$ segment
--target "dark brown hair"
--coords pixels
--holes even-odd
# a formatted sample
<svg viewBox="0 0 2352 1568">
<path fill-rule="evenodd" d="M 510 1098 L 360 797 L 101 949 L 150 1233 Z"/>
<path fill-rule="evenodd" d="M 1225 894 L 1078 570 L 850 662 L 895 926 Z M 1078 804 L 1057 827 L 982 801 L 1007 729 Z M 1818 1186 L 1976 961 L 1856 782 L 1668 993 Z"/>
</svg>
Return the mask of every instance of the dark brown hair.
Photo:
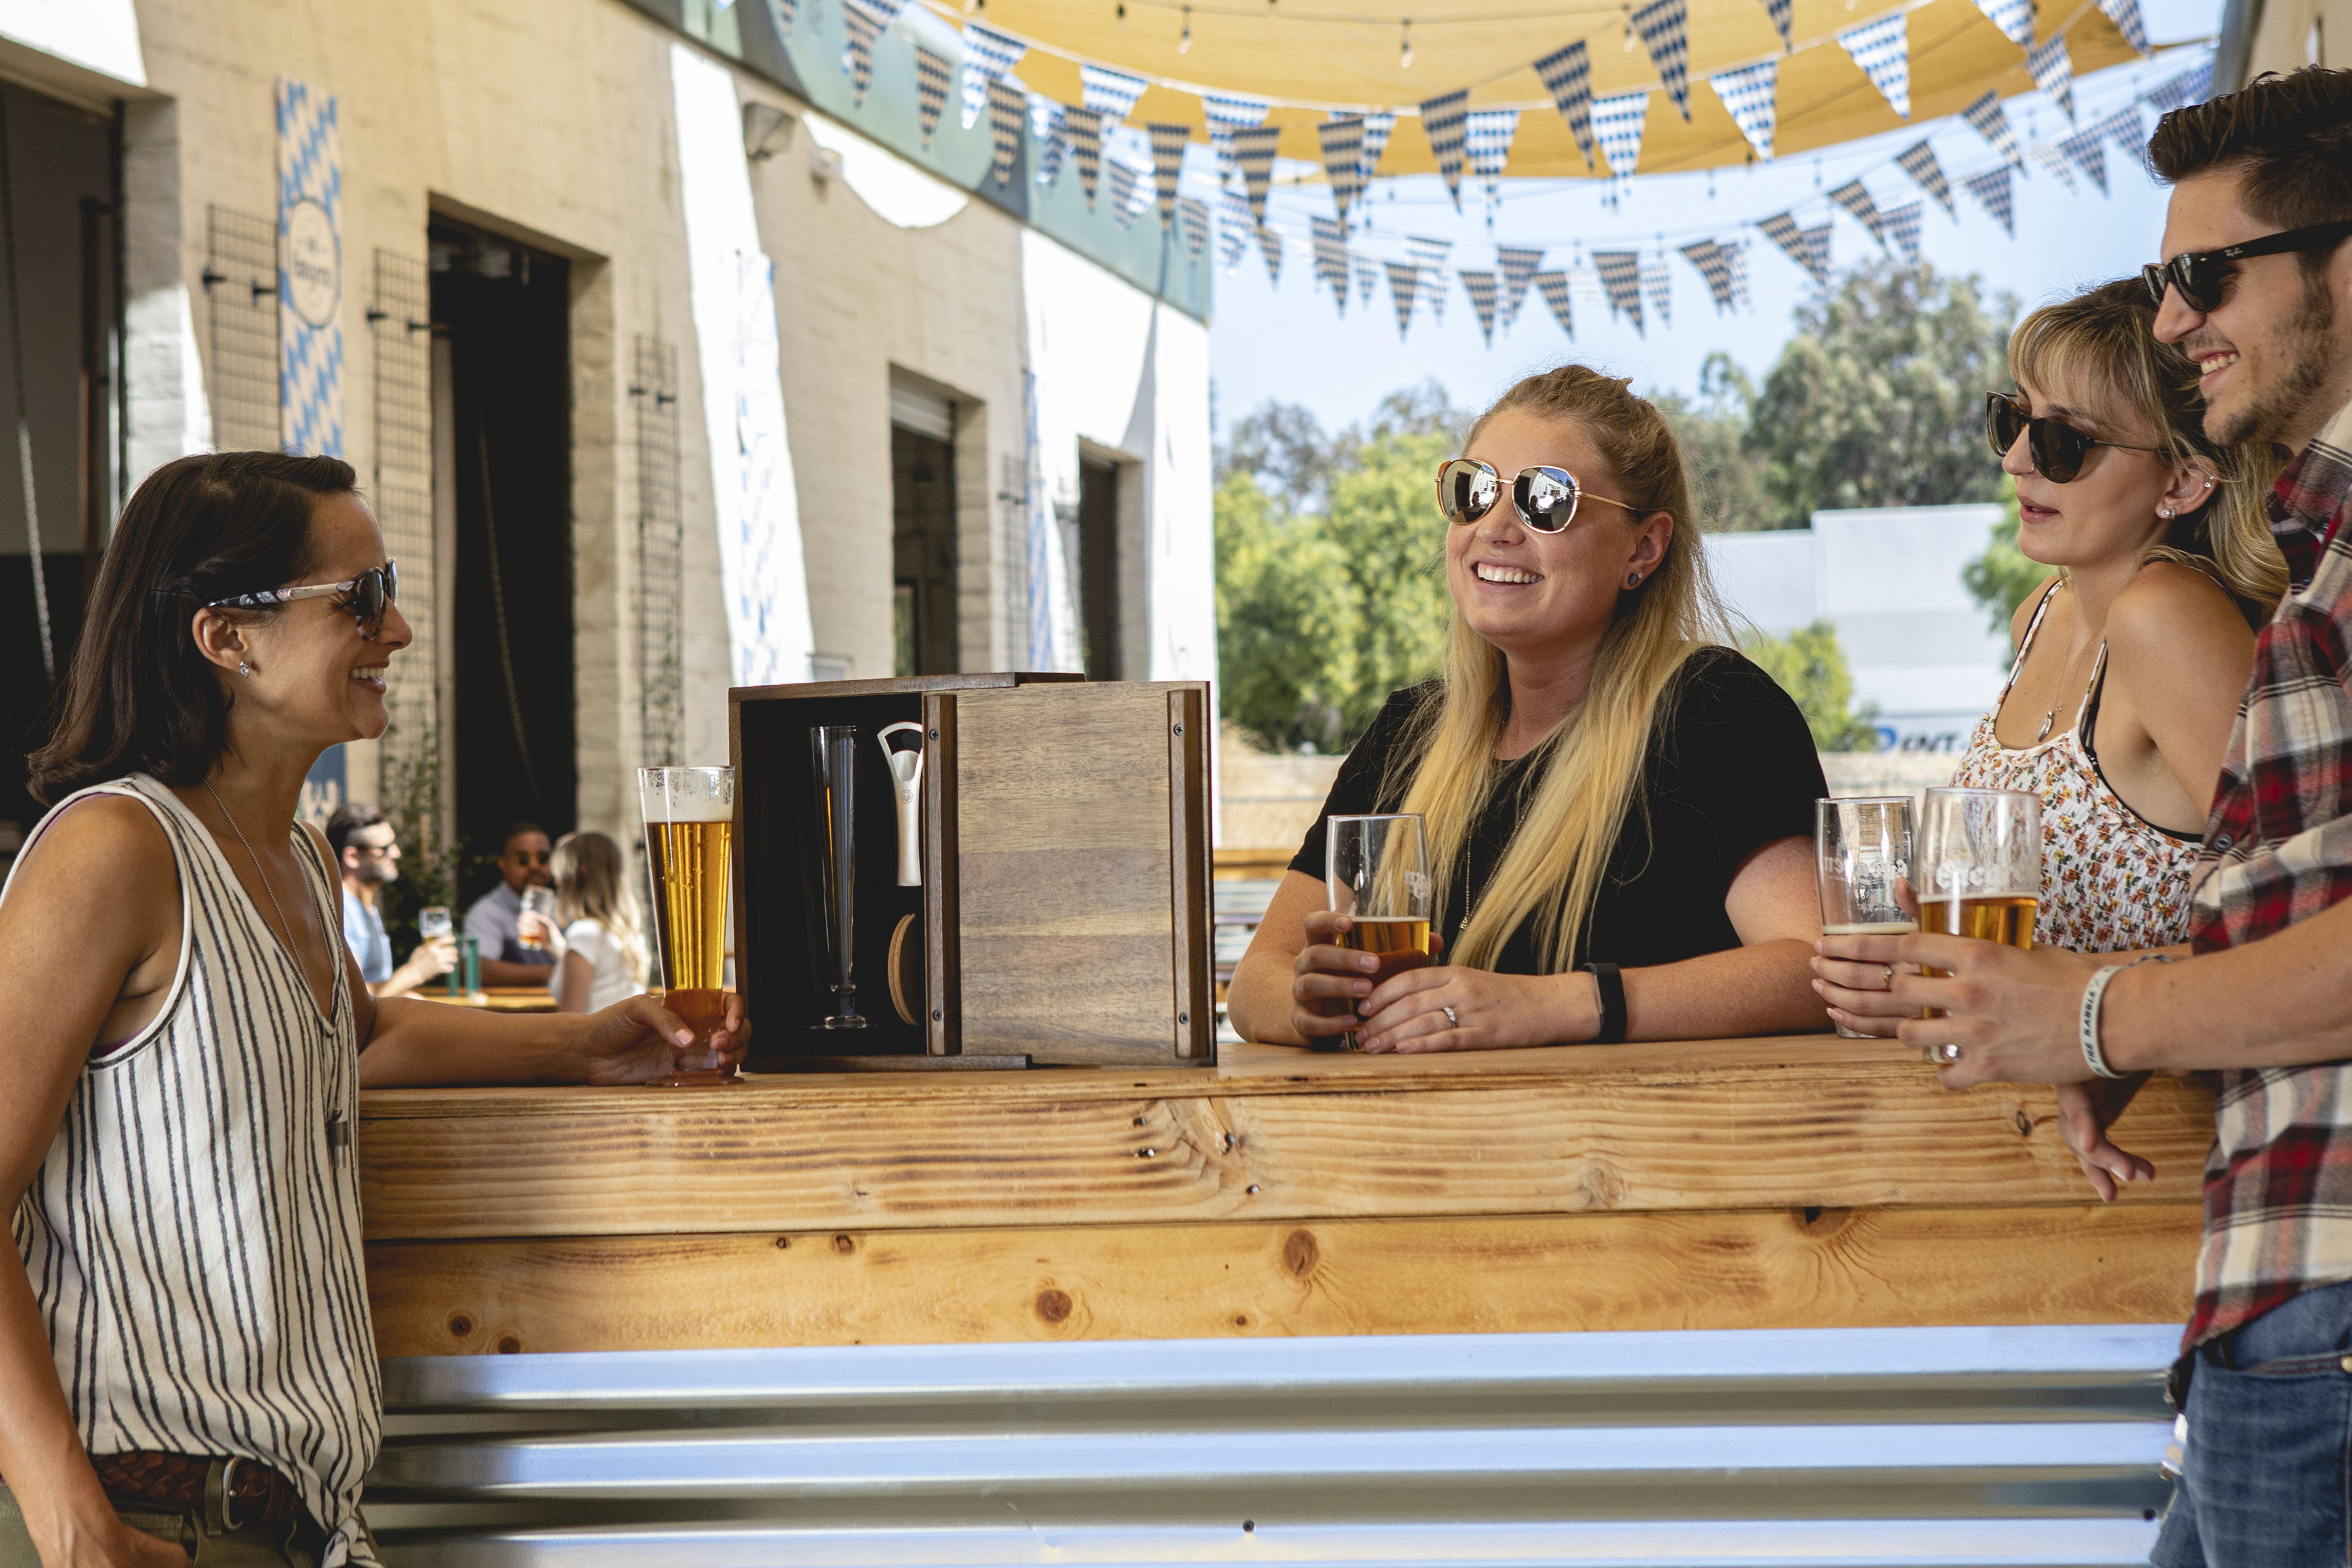
<svg viewBox="0 0 2352 1568">
<path fill-rule="evenodd" d="M 2284 231 L 2352 217 L 2352 71 L 2313 66 L 2283 75 L 2266 72 L 2240 91 L 2171 111 L 2161 119 L 2148 146 L 2149 162 L 2161 179 L 2173 184 L 2213 170 L 2236 167 L 2244 173 L 2243 204 L 2250 213 Z M 2305 253 L 2303 265 L 2313 271 L 2326 263 L 2326 254 Z"/>
<path fill-rule="evenodd" d="M 339 458 L 248 451 L 195 455 L 166 463 L 143 480 L 125 508 L 99 569 L 77 650 L 62 690 L 58 726 L 49 742 L 30 757 L 30 793 L 46 805 L 84 787 L 142 770 L 169 784 L 190 785 L 207 778 L 226 747 L 230 699 L 191 634 L 193 613 L 213 600 L 297 583 L 316 562 L 310 524 L 318 500 L 354 489 L 354 470 Z M 215 612 L 251 622 L 281 613 L 284 606 Z"/>
</svg>

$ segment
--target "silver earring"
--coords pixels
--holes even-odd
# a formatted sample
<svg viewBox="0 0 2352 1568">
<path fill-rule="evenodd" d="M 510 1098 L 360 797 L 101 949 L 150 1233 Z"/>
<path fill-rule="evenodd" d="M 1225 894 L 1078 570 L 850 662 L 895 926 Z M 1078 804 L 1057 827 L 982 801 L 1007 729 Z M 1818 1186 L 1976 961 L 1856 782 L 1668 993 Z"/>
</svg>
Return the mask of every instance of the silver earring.
<svg viewBox="0 0 2352 1568">
<path fill-rule="evenodd" d="M 238 671 L 241 676 L 248 678 L 254 673 L 248 663 L 240 660 Z"/>
<path fill-rule="evenodd" d="M 2169 505 L 2164 505 L 2158 509 L 2158 517 L 2168 520 L 2175 516 L 2175 509 Z"/>
<path fill-rule="evenodd" d="M 1637 587 L 1643 580 L 1639 572 L 1629 574 L 1626 583 L 1626 586 L 1629 590 Z"/>
</svg>

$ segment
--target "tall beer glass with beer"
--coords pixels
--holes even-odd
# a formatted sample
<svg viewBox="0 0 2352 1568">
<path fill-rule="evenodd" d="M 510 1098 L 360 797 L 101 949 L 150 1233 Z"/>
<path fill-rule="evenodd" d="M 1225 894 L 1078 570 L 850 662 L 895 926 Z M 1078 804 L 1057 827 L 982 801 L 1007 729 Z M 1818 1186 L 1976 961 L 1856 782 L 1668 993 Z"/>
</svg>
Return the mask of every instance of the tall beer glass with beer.
<svg viewBox="0 0 2352 1568">
<path fill-rule="evenodd" d="M 1897 888 L 1910 875 L 1914 846 L 1911 796 L 1897 795 L 1817 800 L 1817 858 L 1822 933 L 1826 936 L 1861 935 L 1896 936 L 1916 931 L 1916 920 L 1898 900 Z M 1867 1037 L 1841 1025 L 1836 1032 L 1849 1038 Z"/>
<path fill-rule="evenodd" d="M 1391 975 L 1429 963 L 1429 889 L 1423 818 L 1417 814 L 1329 816 L 1327 830 L 1327 888 L 1330 910 L 1351 916 L 1351 929 L 1339 939 L 1341 946 L 1379 955 L 1380 964 L 1370 976 L 1375 988 Z M 1355 1031 L 1341 1036 L 1341 1049 L 1360 1049 Z"/>
<path fill-rule="evenodd" d="M 2042 857 L 2039 796 L 2026 792 L 1957 788 L 1927 789 L 1917 835 L 1918 925 L 1920 931 L 1967 937 L 2031 950 L 2037 915 Z"/>
<path fill-rule="evenodd" d="M 679 1051 L 676 1072 L 657 1083 L 677 1085 L 725 1082 L 734 1079 L 733 1068 L 723 1068 L 709 1039 L 724 1022 L 724 965 L 731 865 L 734 773 L 729 766 L 639 769 L 640 795 L 656 912 L 656 947 L 665 989 L 665 1005 L 696 1033 L 696 1041 Z"/>
</svg>

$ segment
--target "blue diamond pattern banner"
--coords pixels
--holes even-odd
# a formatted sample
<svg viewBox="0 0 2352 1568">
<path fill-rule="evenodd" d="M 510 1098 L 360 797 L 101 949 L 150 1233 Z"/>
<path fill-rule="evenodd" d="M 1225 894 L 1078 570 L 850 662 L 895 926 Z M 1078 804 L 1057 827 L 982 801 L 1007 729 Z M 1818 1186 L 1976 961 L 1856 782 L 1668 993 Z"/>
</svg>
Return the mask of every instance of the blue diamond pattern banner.
<svg viewBox="0 0 2352 1568">
<path fill-rule="evenodd" d="M 1070 147 L 1066 110 L 1063 105 L 1038 95 L 1029 95 L 1028 105 L 1031 132 L 1039 148 L 1035 180 L 1039 185 L 1050 185 L 1056 182 Z"/>
<path fill-rule="evenodd" d="M 2071 194 L 2079 191 L 2074 170 L 2056 143 L 2038 143 L 2030 150 L 2033 162 L 2051 175 Z"/>
<path fill-rule="evenodd" d="M 1338 220 L 1316 216 L 1310 217 L 1314 269 L 1318 282 L 1330 288 L 1339 312 L 1344 316 L 1348 302 L 1349 278 L 1344 230 Z"/>
<path fill-rule="evenodd" d="M 1637 169 L 1649 93 L 1643 90 L 1594 100 L 1593 110 L 1593 131 L 1612 174 L 1627 179 L 1635 174 Z"/>
<path fill-rule="evenodd" d="M 1830 192 L 1831 199 L 1854 217 L 1884 248 L 1886 243 L 1883 217 L 1869 193 L 1860 180 L 1853 180 Z"/>
<path fill-rule="evenodd" d="M 1538 60 L 1532 65 L 1570 132 L 1589 167 L 1591 163 L 1594 146 L 1591 119 L 1592 100 L 1590 61 L 1586 45 L 1580 40 Z"/>
<path fill-rule="evenodd" d="M 2075 119 L 2072 85 L 2071 61 L 2063 32 L 2057 33 L 2028 52 L 2026 63 L 2029 71 L 2038 87 L 2061 108 L 2070 123 Z"/>
<path fill-rule="evenodd" d="M 1278 290 L 1282 268 L 1283 247 L 1280 237 L 1273 228 L 1260 226 L 1255 232 L 1271 286 Z"/>
<path fill-rule="evenodd" d="M 1350 251 L 1349 260 L 1360 305 L 1369 308 L 1376 292 L 1381 268 L 1372 258 Z"/>
<path fill-rule="evenodd" d="M 1486 347 L 1492 348 L 1497 309 L 1497 288 L 1496 276 L 1492 271 L 1463 269 L 1459 274 L 1465 288 L 1472 301 Z"/>
<path fill-rule="evenodd" d="M 1686 0 L 1651 0 L 1632 13 L 1627 23 L 1640 37 L 1668 95 L 1685 121 L 1690 120 L 1687 74 Z"/>
<path fill-rule="evenodd" d="M 1612 313 L 1631 321 L 1639 335 L 1646 336 L 1643 312 L 1640 257 L 1637 252 L 1594 252 L 1592 258 Z"/>
<path fill-rule="evenodd" d="M 1089 107 L 1066 108 L 1063 119 L 1074 154 L 1087 204 L 1090 210 L 1096 205 L 1100 175 L 1104 116 Z"/>
<path fill-rule="evenodd" d="M 1190 197 L 1180 197 L 1178 201 L 1179 224 L 1188 255 L 1197 261 L 1205 250 L 1209 236 L 1210 217 L 1208 209 L 1203 203 Z"/>
<path fill-rule="evenodd" d="M 1680 253 L 1699 274 L 1708 288 L 1711 299 L 1719 315 L 1732 308 L 1733 300 L 1730 253 L 1715 240 L 1706 239 L 1682 247 Z"/>
<path fill-rule="evenodd" d="M 918 42 L 915 50 L 918 124 L 922 142 L 927 148 L 932 141 L 946 101 L 954 69 L 950 58 Z"/>
<path fill-rule="evenodd" d="M 1921 258 L 1921 235 L 1924 212 L 1924 202 L 1916 198 L 1907 203 L 1885 209 L 1882 215 L 1886 233 L 1907 264 L 1917 266 Z"/>
<path fill-rule="evenodd" d="M 1671 277 L 1664 255 L 1660 252 L 1643 262 L 1641 269 L 1642 290 L 1646 304 L 1664 327 L 1672 328 L 1672 292 Z"/>
<path fill-rule="evenodd" d="M 1537 275 L 1534 282 L 1564 335 L 1573 340 L 1573 314 L 1570 281 L 1565 271 L 1548 271 Z"/>
<path fill-rule="evenodd" d="M 1409 235 L 1406 245 L 1413 256 L 1420 280 L 1420 293 L 1428 302 L 1433 321 L 1442 325 L 1448 290 L 1444 280 L 1444 266 L 1452 247 L 1452 240 Z"/>
<path fill-rule="evenodd" d="M 1349 209 L 1363 190 L 1363 121 L 1351 116 L 1328 120 L 1317 127 L 1321 154 L 1339 223 L 1345 226 Z"/>
<path fill-rule="evenodd" d="M 2034 10 L 2032 0 L 1976 0 L 1979 7 L 2010 40 L 2021 49 L 2030 49 L 2033 45 Z"/>
<path fill-rule="evenodd" d="M 339 313 L 342 279 L 341 244 L 341 149 L 338 99 L 281 76 L 274 83 L 278 210 L 280 440 L 285 449 L 308 455 L 342 456 L 344 437 L 343 353 Z"/>
<path fill-rule="evenodd" d="M 1229 183 L 1238 172 L 1232 137 L 1236 131 L 1263 125 L 1270 106 L 1265 100 L 1234 95 L 1211 92 L 1202 94 L 1202 103 L 1212 146 L 1217 156 L 1219 183 Z"/>
<path fill-rule="evenodd" d="M 1418 107 L 1424 132 L 1457 211 L 1461 208 L 1461 187 L 1466 137 L 1467 89 L 1460 89 L 1423 101 Z"/>
<path fill-rule="evenodd" d="M 2004 165 L 1978 174 L 1963 177 L 1961 184 L 1999 222 L 2012 239 L 2015 234 L 2011 171 Z"/>
<path fill-rule="evenodd" d="M 1465 133 L 1466 157 L 1471 170 L 1486 181 L 1490 210 L 1499 202 L 1499 181 L 1507 163 L 1509 149 L 1516 133 L 1519 111 L 1516 110 L 1474 111 L 1466 117 Z"/>
<path fill-rule="evenodd" d="M 1360 190 L 1369 188 L 1394 127 L 1396 116 L 1386 111 L 1363 115 L 1363 145 L 1360 164 Z"/>
<path fill-rule="evenodd" d="M 1258 126 L 1235 131 L 1232 137 L 1235 158 L 1243 175 L 1248 205 L 1255 225 L 1264 226 L 1272 169 L 1280 133 L 1278 126 Z"/>
<path fill-rule="evenodd" d="M 2022 159 L 2019 142 L 1997 92 L 1990 90 L 1963 109 L 1962 119 L 1983 137 L 2011 167 L 2022 167 Z"/>
<path fill-rule="evenodd" d="M 1951 188 L 1928 141 L 1923 140 L 1898 154 L 1896 164 L 1952 217 L 1957 220 L 1956 202 Z"/>
<path fill-rule="evenodd" d="M 1758 226 L 1761 232 L 1819 283 L 1826 283 L 1826 279 L 1815 269 L 1814 255 L 1804 235 L 1789 213 L 1783 212 L 1759 220 Z"/>
<path fill-rule="evenodd" d="M 1179 184 L 1184 153 L 1191 140 L 1190 127 L 1179 124 L 1151 123 L 1146 128 L 1152 154 L 1154 179 L 1164 229 L 1171 227 L 1176 217 Z"/>
<path fill-rule="evenodd" d="M 845 39 L 843 61 L 844 71 L 853 79 L 853 102 L 861 107 L 872 77 L 874 46 L 879 36 L 892 25 L 907 0 L 843 0 Z"/>
<path fill-rule="evenodd" d="M 1237 266 L 1255 226 L 1247 203 L 1238 192 L 1227 188 L 1223 191 L 1219 242 L 1221 265 L 1229 272 Z"/>
<path fill-rule="evenodd" d="M 2128 46 L 2145 58 L 2151 53 L 2139 0 L 2098 0 L 2099 8 L 2116 26 Z"/>
<path fill-rule="evenodd" d="M 2105 161 L 2104 142 L 2099 131 L 2095 128 L 2079 132 L 2059 140 L 2057 145 L 2084 173 L 2104 195 L 2109 194 Z"/>
<path fill-rule="evenodd" d="M 1772 159 L 1777 119 L 1776 91 L 1779 60 L 1773 58 L 1742 68 L 1709 77 L 1709 83 L 1739 131 L 1761 159 Z"/>
<path fill-rule="evenodd" d="M 1784 53 L 1792 47 L 1792 20 L 1793 0 L 1763 0 L 1764 5 L 1780 38 Z"/>
<path fill-rule="evenodd" d="M 1500 319 L 1507 328 L 1515 322 L 1535 273 L 1540 268 L 1544 253 L 1540 247 L 1497 247 L 1497 268 L 1501 278 Z"/>
<path fill-rule="evenodd" d="M 966 131 L 971 128 L 990 100 L 990 86 L 1003 79 L 1026 53 L 1027 44 L 975 20 L 966 23 L 962 32 L 964 55 L 961 93 L 961 122 Z"/>
<path fill-rule="evenodd" d="M 2181 72 L 2145 94 L 2145 100 L 2160 115 L 2188 105 L 2204 101 L 2210 89 L 2211 64 L 2210 60 L 2193 68 Z"/>
<path fill-rule="evenodd" d="M 1389 260 L 1385 265 L 1402 342 L 1407 337 L 1417 290 L 1420 268 L 1412 263 Z"/>
<path fill-rule="evenodd" d="M 1100 115 L 1104 124 L 1115 124 L 1126 120 L 1147 86 L 1143 79 L 1099 65 L 1082 63 L 1080 68 L 1083 107 Z"/>
<path fill-rule="evenodd" d="M 992 179 L 1001 185 L 1012 178 L 1021 147 L 1023 125 L 1027 112 L 1026 100 L 1020 89 L 1001 79 L 986 83 L 990 115 L 992 154 Z"/>
<path fill-rule="evenodd" d="M 1120 228 L 1130 227 L 1137 215 L 1137 202 L 1141 183 L 1137 171 L 1114 152 L 1105 161 L 1110 186 L 1114 216 Z"/>
<path fill-rule="evenodd" d="M 1909 69 L 1906 13 L 1898 12 L 1838 34 L 1837 40 L 1898 115 L 1906 120 L 1910 117 Z"/>
<path fill-rule="evenodd" d="M 1803 237 L 1807 248 L 1812 258 L 1812 271 L 1826 290 L 1832 271 L 1833 262 L 1832 247 L 1832 226 L 1826 221 L 1804 231 Z"/>
</svg>

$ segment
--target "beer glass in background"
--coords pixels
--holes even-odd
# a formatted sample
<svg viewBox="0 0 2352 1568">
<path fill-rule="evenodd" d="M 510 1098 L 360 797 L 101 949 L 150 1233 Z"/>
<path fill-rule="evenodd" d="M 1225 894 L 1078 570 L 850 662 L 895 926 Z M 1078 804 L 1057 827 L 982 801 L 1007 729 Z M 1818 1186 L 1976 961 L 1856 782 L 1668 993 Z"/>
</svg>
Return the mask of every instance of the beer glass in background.
<svg viewBox="0 0 2352 1568">
<path fill-rule="evenodd" d="M 1896 936 L 1916 931 L 1917 923 L 1897 898 L 1897 885 L 1909 877 L 1914 847 L 1911 800 L 1907 795 L 1817 800 L 1816 842 L 1822 929 L 1824 936 Z M 1840 1025 L 1836 1033 L 1850 1038 L 1871 1037 Z"/>
<path fill-rule="evenodd" d="M 533 913 L 551 922 L 554 915 L 555 899 L 552 889 L 544 887 L 531 886 L 524 889 L 520 895 L 521 912 Z M 520 946 L 527 950 L 537 951 L 543 949 L 543 942 L 535 936 L 518 931 L 517 941 Z"/>
<path fill-rule="evenodd" d="M 1370 976 L 1375 987 L 1393 974 L 1428 964 L 1430 910 L 1424 824 L 1421 815 L 1329 816 L 1327 832 L 1327 889 L 1330 910 L 1352 917 L 1352 929 L 1338 939 L 1340 946 L 1380 955 L 1380 965 Z M 1356 1034 L 1352 1029 L 1340 1037 L 1340 1049 L 1360 1049 Z"/>
<path fill-rule="evenodd" d="M 417 921 L 420 938 L 427 942 L 449 936 L 453 930 L 451 911 L 446 906 L 425 906 L 418 910 Z"/>
<path fill-rule="evenodd" d="M 734 774 L 730 767 L 640 768 L 640 800 L 652 879 L 657 956 L 667 1007 L 695 1032 L 695 1041 L 679 1050 L 673 1074 L 653 1081 L 667 1085 L 718 1083 L 734 1079 L 733 1068 L 722 1068 L 709 1038 L 723 1025 L 725 944 L 730 881 Z"/>
<path fill-rule="evenodd" d="M 1912 881 L 1918 897 L 1920 931 L 1968 937 L 2031 950 L 2037 914 L 2042 859 L 2038 796 L 2031 793 L 1979 789 L 1927 789 L 1916 837 L 1916 872 Z M 1940 976 L 1949 972 L 1927 967 L 1925 973 Z M 1941 1016 L 1940 1010 L 1927 1009 L 1924 1016 Z"/>
</svg>

